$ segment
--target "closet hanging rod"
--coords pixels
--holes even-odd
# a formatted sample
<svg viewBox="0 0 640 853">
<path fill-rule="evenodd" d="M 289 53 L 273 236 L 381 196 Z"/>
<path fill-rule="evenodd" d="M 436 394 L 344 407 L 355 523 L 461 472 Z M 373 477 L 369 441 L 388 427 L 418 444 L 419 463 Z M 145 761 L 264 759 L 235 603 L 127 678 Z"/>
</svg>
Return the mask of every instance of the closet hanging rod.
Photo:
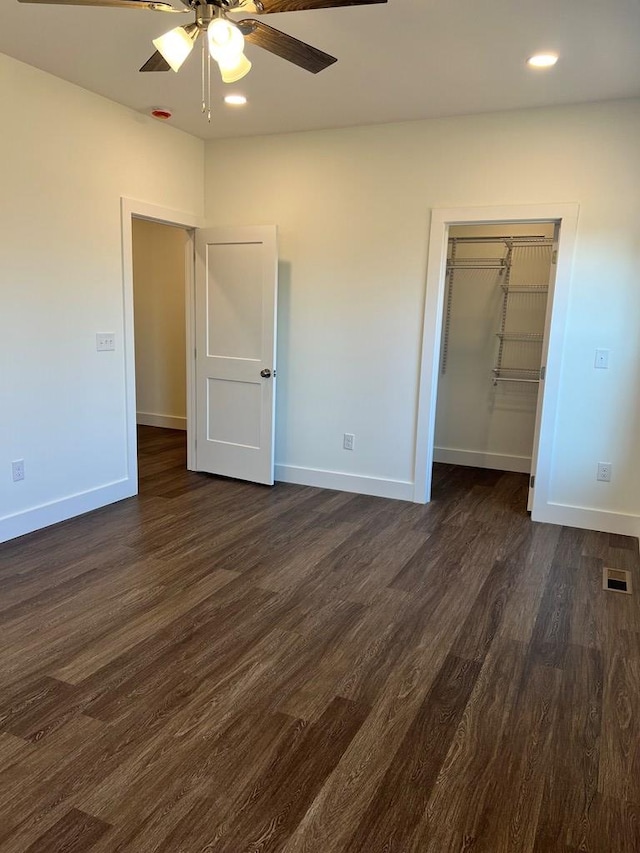
<svg viewBox="0 0 640 853">
<path fill-rule="evenodd" d="M 504 292 L 532 293 L 535 294 L 544 294 L 548 292 L 549 286 L 541 284 L 536 285 L 534 284 L 529 285 L 525 284 L 502 284 L 500 285 Z"/>
<path fill-rule="evenodd" d="M 492 380 L 495 386 L 498 382 L 508 382 L 531 383 L 539 383 L 539 379 L 522 378 L 502 377 L 498 376 L 494 376 Z"/>
<path fill-rule="evenodd" d="M 454 264 L 450 264 L 447 267 L 448 270 L 502 270 L 506 269 L 505 265 L 470 265 Z"/>
<path fill-rule="evenodd" d="M 540 378 L 540 368 L 512 367 L 496 367 L 491 369 L 495 376 L 508 376 L 510 378 L 531 378 L 536 380 Z"/>
<path fill-rule="evenodd" d="M 493 258 L 471 257 L 467 258 L 449 258 L 447 261 L 447 267 L 450 269 L 480 269 L 485 268 L 489 269 L 502 268 L 506 268 L 508 264 L 506 259 L 493 257 Z"/>
<path fill-rule="evenodd" d="M 496 333 L 496 337 L 497 337 L 504 341 L 535 342 L 542 342 L 543 338 L 543 333 L 530 333 L 526 332 L 504 333 Z"/>
<path fill-rule="evenodd" d="M 448 263 L 453 264 L 463 265 L 466 263 L 499 263 L 506 266 L 506 259 L 498 256 L 489 257 L 475 256 L 467 256 L 469 257 L 457 258 L 454 260 L 451 258 L 448 259 Z"/>
<path fill-rule="evenodd" d="M 519 241 L 518 239 L 510 241 L 508 241 L 509 245 L 513 248 L 527 248 L 531 247 L 538 248 L 553 248 L 553 240 L 550 238 L 549 240 L 531 241 Z"/>
<path fill-rule="evenodd" d="M 502 235 L 498 236 L 472 237 L 458 237 L 450 236 L 448 241 L 455 241 L 459 243 L 494 243 L 526 241 L 538 241 L 545 245 L 551 245 L 553 242 L 553 238 L 542 235 L 520 235 L 516 236 L 508 235 Z"/>
</svg>

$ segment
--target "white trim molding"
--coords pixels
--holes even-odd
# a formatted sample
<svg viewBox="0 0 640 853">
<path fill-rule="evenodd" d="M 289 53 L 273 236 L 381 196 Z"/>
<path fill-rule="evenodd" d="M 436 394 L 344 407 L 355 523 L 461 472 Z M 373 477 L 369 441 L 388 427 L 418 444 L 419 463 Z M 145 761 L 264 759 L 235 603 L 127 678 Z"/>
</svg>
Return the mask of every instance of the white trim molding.
<svg viewBox="0 0 640 853">
<path fill-rule="evenodd" d="M 135 495 L 137 491 L 137 481 L 127 478 L 121 480 L 37 506 L 0 519 L 0 542 L 4 542 L 100 508 Z"/>
<path fill-rule="evenodd" d="M 275 464 L 275 477 L 276 481 L 296 484 L 379 497 L 409 501 L 413 501 L 413 482 L 399 481 L 318 469 L 277 464 Z"/>
<path fill-rule="evenodd" d="M 575 506 L 552 502 L 550 502 L 536 513 L 535 521 L 602 532 L 636 537 L 640 537 L 640 516 L 614 512 L 586 507 Z"/>
<path fill-rule="evenodd" d="M 531 457 L 501 454 L 461 449 L 434 447 L 434 462 L 472 467 L 486 468 L 495 470 L 522 473 L 529 473 L 531 469 Z"/>
<path fill-rule="evenodd" d="M 136 417 L 137 424 L 156 427 L 182 430 L 186 431 L 187 427 L 187 418 L 184 416 L 174 416 L 143 412 L 137 412 Z"/>
</svg>

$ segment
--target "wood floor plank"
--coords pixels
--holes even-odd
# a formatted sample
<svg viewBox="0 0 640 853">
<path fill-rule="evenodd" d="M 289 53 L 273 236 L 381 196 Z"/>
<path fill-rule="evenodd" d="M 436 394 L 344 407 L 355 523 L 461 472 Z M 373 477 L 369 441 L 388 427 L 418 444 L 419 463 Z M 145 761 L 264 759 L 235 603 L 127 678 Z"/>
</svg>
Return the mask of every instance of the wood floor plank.
<svg viewBox="0 0 640 853">
<path fill-rule="evenodd" d="M 531 644 L 532 654 L 536 660 L 546 666 L 562 667 L 569 642 L 571 621 L 573 612 L 577 577 L 580 571 L 582 545 L 584 537 L 582 532 L 564 528 L 561 534 L 538 611 Z"/>
<path fill-rule="evenodd" d="M 491 650 L 480 672 L 433 788 L 429 801 L 416 827 L 413 838 L 424 839 L 425 848 L 433 851 L 463 849 L 468 839 L 472 850 L 477 835 L 481 836 L 484 811 L 493 801 L 496 780 L 505 774 L 506 764 L 501 745 L 509 742 L 508 730 L 526 660 L 526 648 L 522 643 L 508 641 Z"/>
<path fill-rule="evenodd" d="M 294 750 L 280 754 L 255 783 L 249 794 L 242 802 L 234 804 L 228 827 L 214 840 L 208 841 L 211 851 L 218 850 L 222 853 L 238 853 L 242 850 L 259 849 L 265 853 L 279 849 L 295 827 L 327 777 L 333 770 L 369 712 L 369 708 L 341 697 L 336 697 L 316 723 L 309 727 Z"/>
<path fill-rule="evenodd" d="M 549 574 L 562 528 L 545 524 L 533 525 L 528 547 L 517 556 L 517 562 L 512 564 L 517 573 L 514 591 L 506 603 L 499 635 L 505 638 L 528 644 L 531 639 L 540 608 L 541 601 L 546 589 Z M 509 559 L 509 555 L 505 554 L 503 558 Z"/>
<path fill-rule="evenodd" d="M 304 724 L 283 714 L 268 714 L 261 708 L 252 708 L 248 714 L 238 714 L 219 735 L 198 744 L 177 774 L 171 765 L 159 773 L 155 768 L 143 776 L 143 795 L 133 798 L 127 790 L 113 785 L 105 812 L 117 816 L 117 825 L 94 847 L 95 853 L 111 853 L 122 850 L 192 849 L 201 844 L 202 834 L 218 824 L 228 812 L 231 804 L 243 794 L 273 761 L 275 756 L 290 745 L 304 729 Z M 251 771 L 240 774 L 236 768 L 250 763 Z"/>
<path fill-rule="evenodd" d="M 424 505 L 282 483 L 272 488 L 185 471 L 185 433 L 142 426 L 139 431 L 140 495 L 0 546 L 0 851 L 214 853 L 356 853 L 637 853 L 640 846 L 640 553 L 635 538 L 532 523 L 526 510 L 527 475 L 447 465 L 434 465 L 432 504 Z M 634 595 L 605 592 L 601 587 L 602 566 L 627 569 L 633 575 Z"/>
<path fill-rule="evenodd" d="M 460 629 L 452 651 L 457 656 L 481 662 L 483 661 L 501 626 L 504 612 L 518 578 L 518 574 L 511 563 L 497 560 L 488 575 L 464 623 Z"/>
<path fill-rule="evenodd" d="M 533 849 L 551 753 L 551 737 L 559 710 L 559 698 L 561 687 L 561 672 L 554 668 L 532 663 L 529 667 L 525 666 L 525 676 L 522 680 L 517 698 L 503 731 L 499 746 L 502 768 L 496 773 L 491 797 L 486 799 L 477 829 L 475 850 L 485 853 L 506 853 L 510 851 L 529 851 Z M 428 846 L 419 847 L 426 840 L 417 835 L 411 853 L 417 853 L 421 849 L 436 853 Z"/>
<path fill-rule="evenodd" d="M 589 831 L 589 836 L 585 845 L 579 850 L 598 851 L 602 849 L 609 851 L 635 851 L 640 849 L 640 806 L 637 801 L 628 801 L 608 798 L 596 793 L 593 801 L 591 810 L 593 817 L 590 822 Z"/>
<path fill-rule="evenodd" d="M 568 847 L 580 850 L 590 849 L 591 825 L 594 821 L 593 801 L 597 793 L 600 762 L 600 747 L 602 735 L 603 663 L 599 649 L 571 645 L 569 649 L 566 669 L 562 673 L 561 697 L 562 713 L 557 715 L 552 736 L 552 759 L 555 772 L 545 780 L 545 790 L 538 822 L 534 850 L 540 852 L 551 849 L 559 841 Z"/>
<path fill-rule="evenodd" d="M 264 622 L 271 617 L 276 618 L 279 604 L 271 593 L 231 583 L 223 587 L 219 592 L 151 636 L 115 658 L 108 664 L 83 681 L 81 686 L 84 699 L 83 711 L 96 719 L 114 722 L 137 707 L 159 701 L 170 692 L 172 685 L 181 678 L 186 683 L 194 673 L 199 681 L 223 671 L 231 660 L 235 660 L 271 632 L 272 626 Z"/>
<path fill-rule="evenodd" d="M 374 850 L 402 851 L 407 849 L 407 842 L 423 813 L 442 764 L 477 679 L 480 667 L 477 663 L 452 655 L 448 655 L 380 783 L 376 794 L 363 816 L 346 850 L 350 853 L 362 853 Z"/>
<path fill-rule="evenodd" d="M 97 735 L 102 732 L 102 725 L 86 717 L 78 716 L 68 721 L 66 725 L 34 744 L 28 744 L 29 749 L 15 761 L 0 771 L 0 848 L 23 850 L 25 846 L 19 839 L 31 843 L 65 814 L 75 804 L 67 802 L 66 792 L 57 780 L 73 774 L 79 768 L 78 759 L 87 752 Z"/>
<path fill-rule="evenodd" d="M 72 809 L 43 835 L 27 848 L 28 853 L 66 853 L 86 853 L 93 845 L 109 828 L 107 824 L 77 809 Z"/>
<path fill-rule="evenodd" d="M 106 636 L 88 648 L 64 666 L 56 670 L 54 675 L 61 680 L 76 684 L 95 672 L 111 659 L 118 656 L 149 636 L 155 633 L 168 622 L 176 619 L 210 596 L 218 589 L 237 577 L 234 573 L 223 569 L 218 569 L 202 579 L 179 596 L 172 596 L 169 600 L 159 603 L 140 616 L 130 622 L 115 635 Z"/>
<path fill-rule="evenodd" d="M 5 769 L 13 761 L 22 754 L 27 751 L 28 745 L 23 738 L 13 735 L 5 731 L 0 733 L 0 761 Z"/>
<path fill-rule="evenodd" d="M 602 739 L 602 764 L 599 776 L 598 789 L 606 798 L 625 802 L 640 803 L 640 717 L 635 711 L 636 700 L 640 693 L 640 660 L 636 658 L 626 658 L 615 649 L 607 658 L 607 669 L 603 700 Z"/>
<path fill-rule="evenodd" d="M 283 850 L 289 853 L 304 851 L 325 851 L 329 853 L 341 853 L 352 838 L 355 828 L 361 820 L 432 684 L 442 666 L 455 637 L 451 630 L 450 613 L 457 613 L 453 620 L 458 622 L 460 611 L 466 616 L 465 604 L 454 588 L 449 590 L 451 597 L 440 606 L 436 600 L 418 616 L 417 630 L 409 634 L 411 641 L 385 679 L 378 684 L 378 695 L 371 712 L 338 766 L 328 779 Z M 384 749 L 372 748 L 373 744 L 384 745 Z"/>
<path fill-rule="evenodd" d="M 607 601 L 606 596 L 602 594 L 602 577 L 603 561 L 599 558 L 584 556 L 580 558 L 578 569 L 573 578 L 575 610 L 581 616 L 570 621 L 569 643 L 601 650 L 605 647 L 607 631 Z"/>
</svg>

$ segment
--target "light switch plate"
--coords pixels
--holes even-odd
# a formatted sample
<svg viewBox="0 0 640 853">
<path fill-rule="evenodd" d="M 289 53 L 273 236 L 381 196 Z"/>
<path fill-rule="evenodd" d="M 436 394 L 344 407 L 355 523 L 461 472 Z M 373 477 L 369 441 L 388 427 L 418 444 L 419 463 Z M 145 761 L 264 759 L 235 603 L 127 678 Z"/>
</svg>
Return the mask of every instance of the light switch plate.
<svg viewBox="0 0 640 853">
<path fill-rule="evenodd" d="M 595 360 L 594 368 L 601 369 L 608 369 L 609 363 L 609 349 L 596 349 Z"/>
<path fill-rule="evenodd" d="M 96 333 L 96 350 L 100 352 L 103 351 L 115 351 L 115 333 Z"/>
</svg>

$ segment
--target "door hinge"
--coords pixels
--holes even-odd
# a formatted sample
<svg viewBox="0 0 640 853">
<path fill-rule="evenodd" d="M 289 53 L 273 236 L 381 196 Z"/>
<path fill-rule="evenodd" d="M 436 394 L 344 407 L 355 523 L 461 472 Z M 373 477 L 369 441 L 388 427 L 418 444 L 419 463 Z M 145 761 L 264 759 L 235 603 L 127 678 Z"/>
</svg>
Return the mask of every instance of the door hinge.
<svg viewBox="0 0 640 853">
<path fill-rule="evenodd" d="M 530 488 L 532 488 L 533 489 L 535 485 L 535 475 L 531 475 L 530 478 Z"/>
<path fill-rule="evenodd" d="M 545 380 L 546 376 L 546 366 L 541 366 L 540 371 L 540 380 Z"/>
<path fill-rule="evenodd" d="M 558 251 L 557 250 L 553 250 L 551 259 L 551 263 L 555 265 L 557 262 Z"/>
<path fill-rule="evenodd" d="M 194 359 L 197 359 L 197 348 L 194 348 Z"/>
</svg>

